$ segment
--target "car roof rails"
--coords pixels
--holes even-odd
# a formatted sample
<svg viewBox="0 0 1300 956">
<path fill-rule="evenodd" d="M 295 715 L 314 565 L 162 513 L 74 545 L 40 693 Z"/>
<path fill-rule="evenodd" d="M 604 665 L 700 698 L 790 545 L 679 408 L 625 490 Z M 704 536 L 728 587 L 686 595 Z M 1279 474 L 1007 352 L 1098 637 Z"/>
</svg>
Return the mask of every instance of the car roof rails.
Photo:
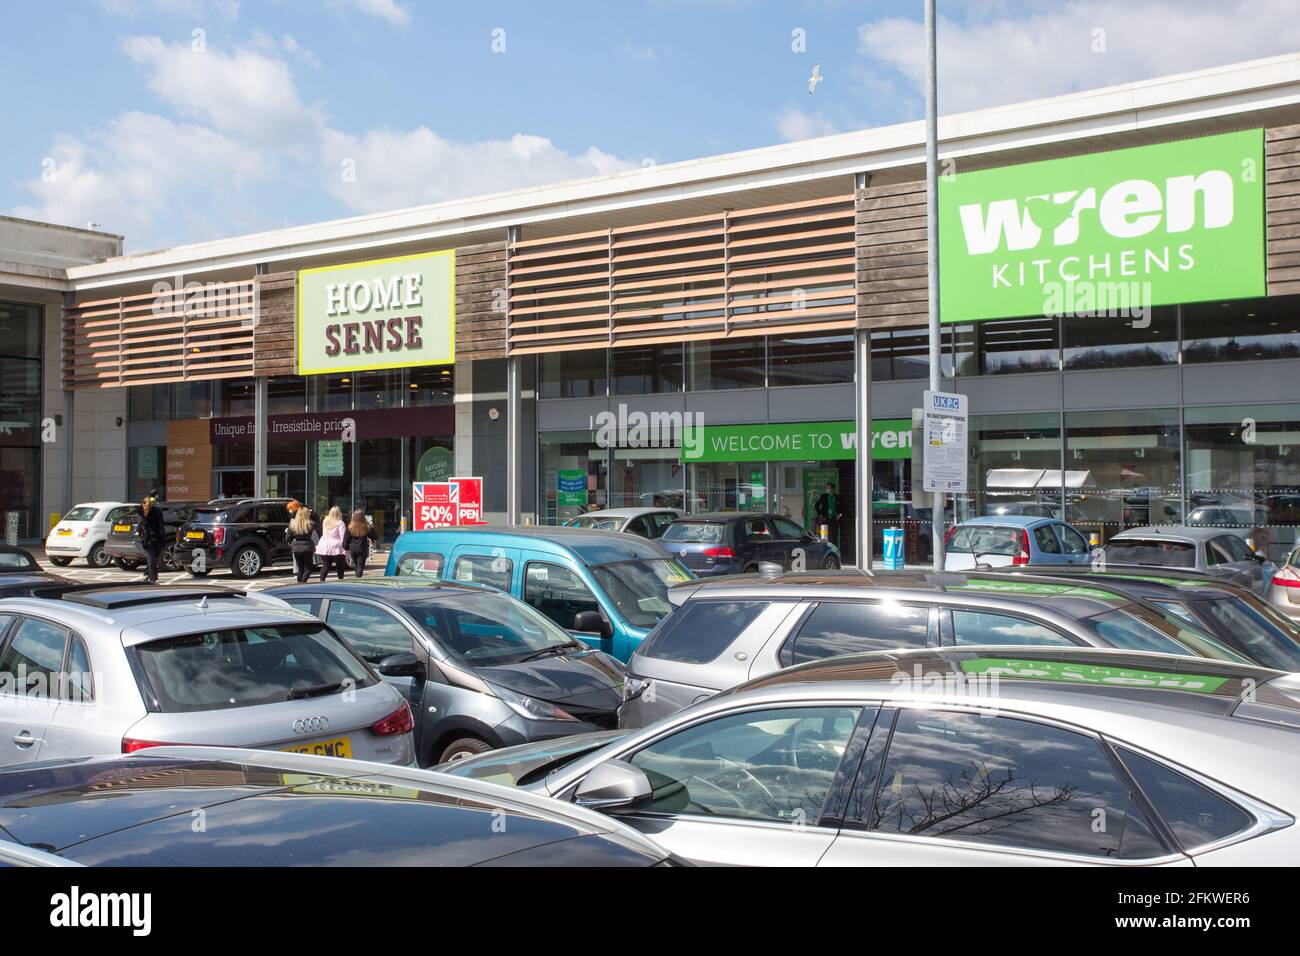
<svg viewBox="0 0 1300 956">
<path fill-rule="evenodd" d="M 248 599 L 248 594 L 244 591 L 215 585 L 199 586 L 169 586 L 124 583 L 115 585 L 93 584 L 52 585 L 33 589 L 32 597 L 57 599 L 103 610 L 109 610 L 153 604 L 185 601 L 189 599 L 216 598 Z"/>
</svg>

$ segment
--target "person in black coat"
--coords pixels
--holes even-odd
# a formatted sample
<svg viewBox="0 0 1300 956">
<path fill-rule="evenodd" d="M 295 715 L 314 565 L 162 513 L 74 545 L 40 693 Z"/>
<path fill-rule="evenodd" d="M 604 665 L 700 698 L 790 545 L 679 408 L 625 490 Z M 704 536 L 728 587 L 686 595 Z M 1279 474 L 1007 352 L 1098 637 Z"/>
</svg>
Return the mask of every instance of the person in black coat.
<svg viewBox="0 0 1300 956">
<path fill-rule="evenodd" d="M 153 497 L 148 496 L 142 502 L 137 512 L 141 541 L 146 561 L 146 578 L 149 583 L 158 584 L 158 569 L 161 553 L 165 546 L 165 528 L 161 511 Z"/>
<path fill-rule="evenodd" d="M 361 577 L 373 543 L 377 541 L 377 534 L 360 509 L 354 511 L 344 532 L 343 541 L 343 548 L 350 561 L 357 577 Z"/>
<path fill-rule="evenodd" d="M 296 580 L 300 583 L 306 583 L 313 569 L 313 556 L 320 537 L 319 531 L 310 509 L 301 505 L 293 509 L 293 516 L 288 526 L 287 532 L 294 564 Z"/>
</svg>

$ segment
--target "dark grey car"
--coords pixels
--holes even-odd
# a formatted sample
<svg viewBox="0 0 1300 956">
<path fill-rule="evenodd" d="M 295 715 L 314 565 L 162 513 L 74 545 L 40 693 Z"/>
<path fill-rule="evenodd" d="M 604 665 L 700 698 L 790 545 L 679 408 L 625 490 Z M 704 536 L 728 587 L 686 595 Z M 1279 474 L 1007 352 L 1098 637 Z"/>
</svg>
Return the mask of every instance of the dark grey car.
<svg viewBox="0 0 1300 956">
<path fill-rule="evenodd" d="M 1272 567 L 1261 554 L 1252 551 L 1243 537 L 1233 531 L 1221 528 L 1165 525 L 1126 529 L 1110 538 L 1093 561 L 1106 566 L 1121 565 L 1199 571 L 1249 588 L 1257 593 L 1264 593 L 1271 576 Z"/>
<path fill-rule="evenodd" d="M 994 572 L 908 572 L 790 574 L 773 577 L 741 576 L 679 585 L 668 592 L 679 608 L 650 633 L 629 662 L 619 726 L 640 727 L 733 686 L 790 665 L 847 654 L 951 646 L 1092 646 L 1200 657 L 1243 663 L 1247 659 L 1199 629 L 1138 600 L 1079 583 L 1021 580 Z"/>
<path fill-rule="evenodd" d="M 614 658 L 579 641 L 532 608 L 492 587 L 464 583 L 402 578 L 284 586 L 266 592 L 324 620 L 409 701 L 415 718 L 416 751 L 420 765 L 436 764 L 514 744 L 613 728 L 622 693 L 623 665 Z"/>
</svg>

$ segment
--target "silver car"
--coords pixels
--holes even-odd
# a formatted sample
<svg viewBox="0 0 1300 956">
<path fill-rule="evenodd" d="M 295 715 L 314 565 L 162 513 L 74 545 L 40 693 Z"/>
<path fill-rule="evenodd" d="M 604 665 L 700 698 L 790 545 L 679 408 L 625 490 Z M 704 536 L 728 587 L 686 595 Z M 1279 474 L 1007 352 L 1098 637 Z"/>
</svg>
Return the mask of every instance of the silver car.
<svg viewBox="0 0 1300 956">
<path fill-rule="evenodd" d="M 1111 537 L 1094 559 L 1094 563 L 1165 568 L 1198 571 L 1228 580 L 1262 594 L 1271 576 L 1272 566 L 1261 553 L 1253 552 L 1243 537 L 1233 531 L 1221 528 L 1168 525 L 1126 529 Z"/>
<path fill-rule="evenodd" d="M 565 527 L 573 527 L 629 533 L 650 539 L 659 539 L 670 524 L 684 516 L 679 510 L 668 508 L 618 508 L 598 510 L 579 515 L 565 522 Z"/>
<path fill-rule="evenodd" d="M 133 587 L 69 589 L 61 598 L 17 598 L 0 601 L 0 766 L 107 753 L 129 753 L 163 744 L 221 745 L 292 751 L 405 765 L 413 762 L 412 714 L 398 691 L 382 680 L 323 623 L 273 598 L 217 587 Z"/>
<path fill-rule="evenodd" d="M 638 647 L 628 663 L 618 726 L 638 728 L 732 686 L 791 665 L 843 654 L 972 644 L 1095 646 L 1206 657 L 1244 663 L 1248 659 L 1189 622 L 1146 603 L 1089 584 L 1021 579 L 994 572 L 907 572 L 863 574 L 855 572 L 734 577 L 689 582 L 670 589 L 668 598 L 679 605 Z"/>
<path fill-rule="evenodd" d="M 1192 658 L 1094 649 L 1022 647 L 1009 659 L 1007 649 L 970 647 L 850 656 L 790 668 L 727 692 L 585 754 L 577 740 L 549 773 L 534 765 L 523 787 L 614 815 L 676 855 L 701 864 L 812 866 L 1175 865 L 1291 865 L 1300 851 L 1300 774 L 1300 678 L 1277 671 Z M 535 764 L 522 747 L 492 755 L 491 765 L 465 761 L 453 773 L 510 781 L 501 764 Z"/>
<path fill-rule="evenodd" d="M 1300 543 L 1291 551 L 1281 565 L 1276 568 L 1266 591 L 1266 598 L 1276 610 L 1293 619 L 1300 620 Z"/>
</svg>

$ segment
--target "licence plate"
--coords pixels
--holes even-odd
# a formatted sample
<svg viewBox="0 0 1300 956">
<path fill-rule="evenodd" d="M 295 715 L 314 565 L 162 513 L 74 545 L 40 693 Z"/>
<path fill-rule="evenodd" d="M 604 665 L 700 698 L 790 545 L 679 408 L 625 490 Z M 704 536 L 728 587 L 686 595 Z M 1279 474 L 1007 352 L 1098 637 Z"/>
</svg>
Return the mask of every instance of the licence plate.
<svg viewBox="0 0 1300 956">
<path fill-rule="evenodd" d="M 59 529 L 58 534 L 61 536 L 71 536 L 72 532 L 70 529 Z"/>
<path fill-rule="evenodd" d="M 300 753 L 345 758 L 351 758 L 352 754 L 350 740 L 347 736 L 330 740 L 321 741 L 283 748 L 285 752 Z"/>
<path fill-rule="evenodd" d="M 114 532 L 125 533 L 132 531 L 131 525 L 127 524 L 115 524 L 112 529 Z"/>
<path fill-rule="evenodd" d="M 190 531 L 186 533 L 186 538 L 192 540 L 201 540 L 205 537 L 205 533 L 201 531 Z"/>
</svg>

